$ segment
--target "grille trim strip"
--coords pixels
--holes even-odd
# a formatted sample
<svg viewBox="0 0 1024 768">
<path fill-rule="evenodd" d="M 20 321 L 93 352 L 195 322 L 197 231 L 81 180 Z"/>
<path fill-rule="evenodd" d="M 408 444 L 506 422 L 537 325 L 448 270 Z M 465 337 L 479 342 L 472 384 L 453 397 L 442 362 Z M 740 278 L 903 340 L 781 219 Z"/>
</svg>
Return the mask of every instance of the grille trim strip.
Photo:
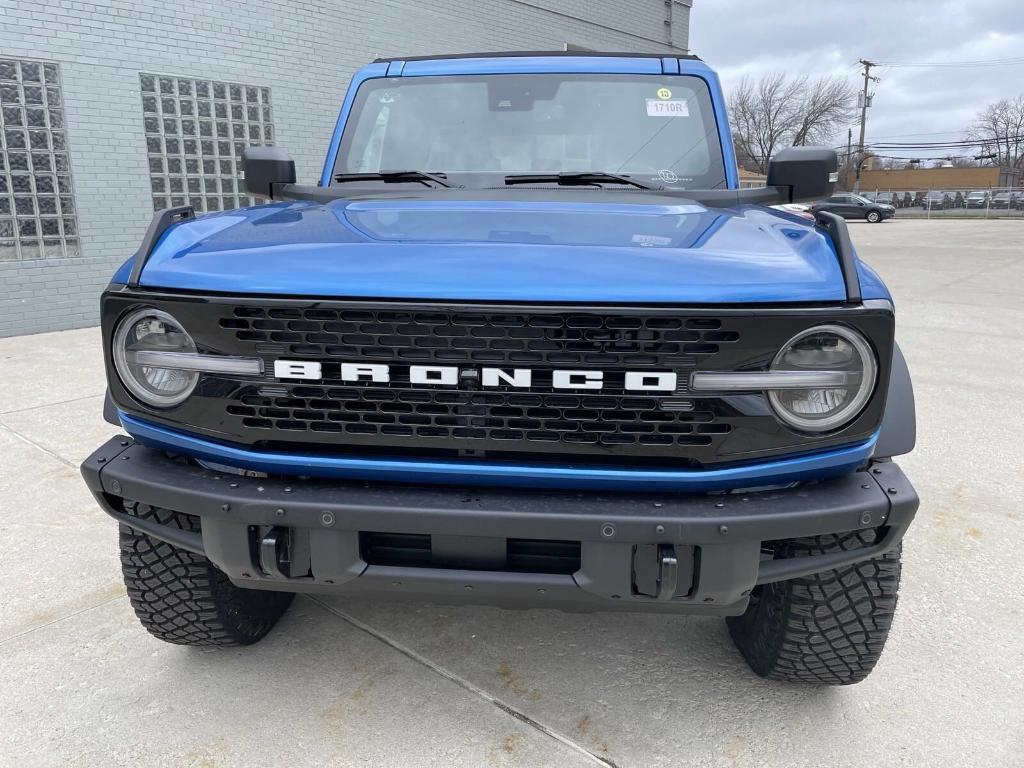
<svg viewBox="0 0 1024 768">
<path fill-rule="evenodd" d="M 337 457 L 289 452 L 256 451 L 223 444 L 157 425 L 119 411 L 119 416 L 129 434 L 148 446 L 252 470 L 291 475 L 408 483 L 470 483 L 477 485 L 541 487 L 574 489 L 702 492 L 732 488 L 786 483 L 848 473 L 870 458 L 878 438 L 877 430 L 868 439 L 843 447 L 726 467 L 706 469 L 648 469 L 609 467 L 551 466 L 524 463 L 512 464 L 490 462 Z"/>
</svg>

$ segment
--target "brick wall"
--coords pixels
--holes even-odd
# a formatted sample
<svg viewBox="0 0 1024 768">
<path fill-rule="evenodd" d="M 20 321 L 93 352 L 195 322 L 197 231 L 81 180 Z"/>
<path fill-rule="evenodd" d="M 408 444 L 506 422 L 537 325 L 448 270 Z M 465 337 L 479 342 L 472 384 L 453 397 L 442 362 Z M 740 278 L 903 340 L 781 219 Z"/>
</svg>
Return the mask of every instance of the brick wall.
<svg viewBox="0 0 1024 768">
<path fill-rule="evenodd" d="M 1020 184 L 1020 178 L 1009 178 L 1010 175 L 995 167 L 983 167 L 979 168 L 935 168 L 880 170 L 864 170 L 861 176 L 861 191 L 886 190 L 960 190 L 993 188 Z"/>
<path fill-rule="evenodd" d="M 138 73 L 149 72 L 268 86 L 272 91 L 276 144 L 288 149 L 296 161 L 300 180 L 312 182 L 318 177 L 323 156 L 348 79 L 355 69 L 377 56 L 488 50 L 563 49 L 566 43 L 599 50 L 683 52 L 687 41 L 689 2 L 652 0 L 399 0 L 321 2 L 314 0 L 201 1 L 178 6 L 147 0 L 105 0 L 95 3 L 66 0 L 4 0 L 0 20 L 0 58 L 44 60 L 59 63 L 81 242 L 81 257 L 0 262 L 0 337 L 96 324 L 98 295 L 116 267 L 134 252 L 153 212 Z M 665 25 L 671 8 L 673 22 Z"/>
</svg>

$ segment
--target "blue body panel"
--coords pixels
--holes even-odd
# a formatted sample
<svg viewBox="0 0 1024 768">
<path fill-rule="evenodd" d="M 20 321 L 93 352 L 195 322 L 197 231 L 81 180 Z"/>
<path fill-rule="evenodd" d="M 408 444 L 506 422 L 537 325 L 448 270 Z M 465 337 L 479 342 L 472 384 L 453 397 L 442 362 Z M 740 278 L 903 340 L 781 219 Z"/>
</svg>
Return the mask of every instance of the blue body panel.
<svg viewBox="0 0 1024 768">
<path fill-rule="evenodd" d="M 453 201 L 426 199 L 281 203 L 210 215 L 174 227 L 163 236 L 143 272 L 142 286 L 175 290 L 321 297 L 564 302 L 613 302 L 686 304 L 832 302 L 846 298 L 842 275 L 830 240 L 801 219 L 753 205 L 736 209 L 709 209 L 693 204 L 650 204 L 639 194 L 634 204 L 592 202 L 580 203 L 517 200 L 504 194 L 489 201 Z"/>
<path fill-rule="evenodd" d="M 474 462 L 459 462 L 326 456 L 310 454 L 250 451 L 158 426 L 119 412 L 122 425 L 138 441 L 153 448 L 186 454 L 209 461 L 276 474 L 415 483 L 438 483 L 583 489 L 694 492 L 786 484 L 814 478 L 837 476 L 852 471 L 871 456 L 878 435 L 867 441 L 843 448 L 721 469 L 703 470 L 646 470 L 634 468 L 605 468 Z"/>
</svg>

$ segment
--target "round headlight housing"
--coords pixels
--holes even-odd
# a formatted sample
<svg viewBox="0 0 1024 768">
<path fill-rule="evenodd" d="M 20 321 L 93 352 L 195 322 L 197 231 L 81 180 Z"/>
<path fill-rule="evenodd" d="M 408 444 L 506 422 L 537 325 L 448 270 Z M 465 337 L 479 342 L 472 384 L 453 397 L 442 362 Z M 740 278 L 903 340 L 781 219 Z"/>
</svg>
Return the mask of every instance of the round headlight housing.
<svg viewBox="0 0 1024 768">
<path fill-rule="evenodd" d="M 194 371 L 165 368 L 141 364 L 138 359 L 141 352 L 197 353 L 196 345 L 190 336 L 170 314 L 156 309 L 141 309 L 130 314 L 120 322 L 114 334 L 112 351 L 116 370 L 125 386 L 134 396 L 147 405 L 164 408 L 175 406 L 187 399 L 194 389 L 200 373 Z"/>
<path fill-rule="evenodd" d="M 864 408 L 871 396 L 876 382 L 878 369 L 876 357 L 870 345 L 862 335 L 852 329 L 838 325 L 822 325 L 805 330 L 791 339 L 776 356 L 771 366 L 772 371 L 808 372 L 813 371 L 845 373 L 844 385 L 816 388 L 770 390 L 768 396 L 777 417 L 789 426 L 803 431 L 822 432 L 834 430 L 852 421 Z"/>
</svg>

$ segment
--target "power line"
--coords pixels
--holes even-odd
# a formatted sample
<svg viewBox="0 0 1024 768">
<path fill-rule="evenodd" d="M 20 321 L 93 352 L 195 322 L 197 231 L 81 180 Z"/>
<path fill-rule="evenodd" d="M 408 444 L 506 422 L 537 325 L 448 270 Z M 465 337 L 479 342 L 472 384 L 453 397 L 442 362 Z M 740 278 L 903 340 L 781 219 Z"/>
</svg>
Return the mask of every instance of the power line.
<svg viewBox="0 0 1024 768">
<path fill-rule="evenodd" d="M 872 148 L 885 150 L 900 149 L 908 150 L 913 149 L 925 150 L 930 149 L 965 149 L 983 147 L 998 143 L 1017 143 L 1024 142 L 1024 134 L 1007 136 L 993 136 L 987 138 L 945 142 L 876 142 L 866 145 Z"/>
<path fill-rule="evenodd" d="M 956 134 L 961 135 L 965 134 L 963 130 L 954 130 L 950 131 L 927 132 L 896 134 L 874 136 L 871 140 L 923 136 L 946 135 Z"/>
<path fill-rule="evenodd" d="M 997 66 L 1007 66 L 1024 65 L 1024 57 L 1010 57 L 999 59 L 938 62 L 877 62 L 877 66 L 891 68 L 967 68 Z"/>
</svg>

